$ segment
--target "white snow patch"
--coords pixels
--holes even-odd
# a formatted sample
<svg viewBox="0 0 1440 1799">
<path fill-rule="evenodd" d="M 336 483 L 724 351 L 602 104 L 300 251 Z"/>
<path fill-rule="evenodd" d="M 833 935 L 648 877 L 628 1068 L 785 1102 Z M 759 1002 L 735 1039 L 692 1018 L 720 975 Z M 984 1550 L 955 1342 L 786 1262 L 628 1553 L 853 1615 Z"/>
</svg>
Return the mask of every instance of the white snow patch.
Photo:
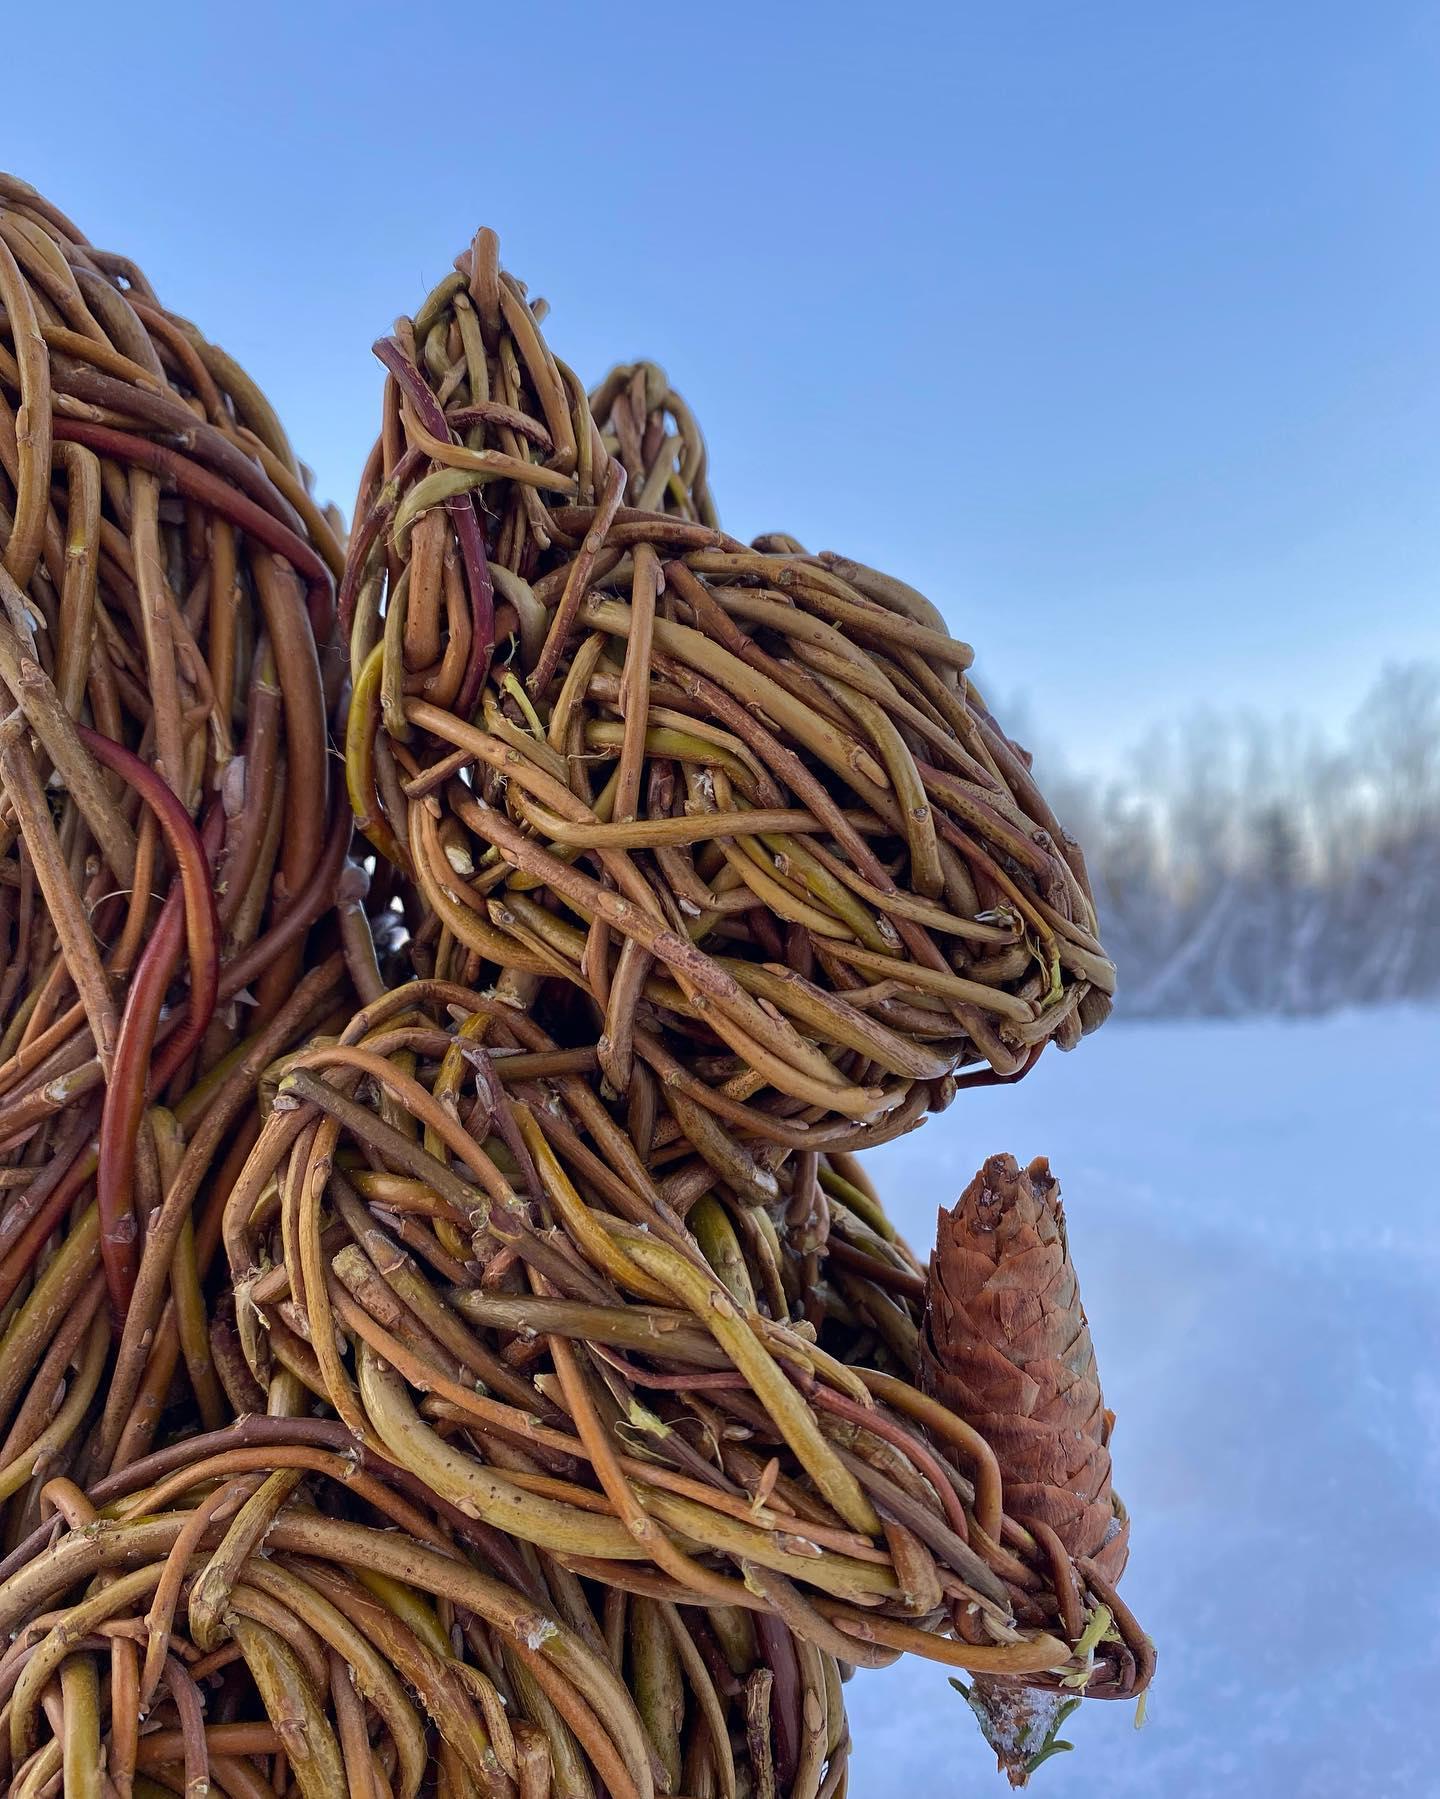
<svg viewBox="0 0 1440 1799">
<path fill-rule="evenodd" d="M 1133 1515 L 1132 1555 L 1122 1592 L 1159 1645 L 1160 1665 L 1146 1729 L 1136 1733 L 1132 1705 L 1085 1702 L 1062 1730 L 1077 1752 L 1049 1760 L 1033 1779 L 1038 1799 L 1215 1799 L 1387 1799 L 1436 1791 L 1428 1718 L 1440 1675 L 1440 1560 L 1433 1549 L 1440 1490 L 1440 1202 L 1434 1169 L 1440 1121 L 1440 1009 L 1402 1007 L 1303 1021 L 1109 1025 L 1067 1057 L 1051 1051 L 1019 1086 L 962 1093 L 948 1112 L 869 1160 L 899 1226 L 922 1252 L 932 1242 L 936 1207 L 951 1203 L 989 1153 L 1048 1154 L 1064 1192 L 1069 1232 L 1108 1401 L 1119 1416 L 1113 1447 L 1117 1485 Z M 889 1671 L 858 1674 L 845 1690 L 855 1736 L 852 1791 L 877 1799 L 941 1792 L 1005 1793 L 993 1756 L 943 1669 L 907 1657 Z"/>
</svg>

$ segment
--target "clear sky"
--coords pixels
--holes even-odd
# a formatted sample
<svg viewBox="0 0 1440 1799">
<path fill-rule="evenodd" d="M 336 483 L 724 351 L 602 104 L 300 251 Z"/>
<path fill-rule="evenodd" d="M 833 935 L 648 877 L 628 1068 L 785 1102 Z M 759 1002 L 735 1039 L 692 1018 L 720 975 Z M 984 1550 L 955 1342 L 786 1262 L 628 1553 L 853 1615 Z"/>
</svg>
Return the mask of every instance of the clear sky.
<svg viewBox="0 0 1440 1799">
<path fill-rule="evenodd" d="M 1153 724 L 1198 703 L 1347 713 L 1384 658 L 1440 654 L 1440 7 L 1420 0 L 1253 0 L 771 5 L 150 5 L 128 10 L 78 1 L 10 10 L 0 161 L 41 188 L 97 242 L 135 257 L 165 299 L 241 358 L 269 391 L 324 492 L 347 508 L 376 422 L 379 373 L 368 346 L 397 312 L 411 310 L 481 222 L 498 229 L 507 266 L 551 300 L 550 342 L 589 379 L 638 354 L 663 362 L 707 430 L 722 521 L 741 536 L 776 528 L 881 564 L 932 594 L 1000 692 L 1022 692 L 1040 731 L 1080 761 L 1109 755 Z"/>
</svg>

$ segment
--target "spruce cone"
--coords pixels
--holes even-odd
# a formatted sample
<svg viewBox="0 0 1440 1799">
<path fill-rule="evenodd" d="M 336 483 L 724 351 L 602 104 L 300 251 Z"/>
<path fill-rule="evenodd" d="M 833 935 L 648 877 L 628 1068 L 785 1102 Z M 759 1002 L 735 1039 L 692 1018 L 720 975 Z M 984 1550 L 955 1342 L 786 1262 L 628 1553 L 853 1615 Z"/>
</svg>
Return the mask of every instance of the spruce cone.
<svg viewBox="0 0 1440 1799">
<path fill-rule="evenodd" d="M 951 1212 L 941 1211 L 928 1283 L 926 1324 L 921 1349 L 921 1385 L 981 1432 L 996 1454 L 1005 1484 L 1007 1512 L 1025 1522 L 1034 1518 L 1052 1527 L 1072 1557 L 1092 1557 L 1110 1581 L 1125 1567 L 1129 1526 L 1113 1502 L 1108 1442 L 1113 1416 L 1105 1411 L 1094 1353 L 1067 1244 L 1059 1186 L 1043 1157 L 1022 1172 L 1010 1154 L 990 1157 Z"/>
<path fill-rule="evenodd" d="M 1069 1254 L 1059 1187 L 1043 1157 L 1022 1171 L 1010 1154 L 990 1157 L 951 1212 L 941 1211 L 927 1283 L 925 1326 L 921 1335 L 919 1385 L 980 1431 L 994 1451 L 1003 1477 L 1008 1515 L 1028 1526 L 1050 1526 L 1071 1558 L 1089 1557 L 1112 1583 L 1125 1566 L 1129 1521 L 1112 1492 L 1108 1441 L 1114 1416 L 1105 1410 L 1093 1348 Z M 1023 1786 L 1059 1721 L 1062 1695 L 977 1675 L 968 1698 L 1012 1786 Z"/>
</svg>

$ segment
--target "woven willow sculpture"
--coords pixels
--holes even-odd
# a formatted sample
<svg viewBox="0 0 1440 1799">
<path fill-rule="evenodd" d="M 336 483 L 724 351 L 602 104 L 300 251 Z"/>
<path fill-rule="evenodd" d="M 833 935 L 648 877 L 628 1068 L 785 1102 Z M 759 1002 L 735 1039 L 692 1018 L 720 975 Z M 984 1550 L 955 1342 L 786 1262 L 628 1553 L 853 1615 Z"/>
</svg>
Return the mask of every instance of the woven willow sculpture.
<svg viewBox="0 0 1440 1799">
<path fill-rule="evenodd" d="M 1057 1552 L 1053 1531 L 1005 1517 L 1002 1468 L 980 1431 L 915 1385 L 925 1282 L 848 1163 L 818 1171 L 831 1217 L 816 1315 L 799 1319 L 808 1238 L 746 1194 L 713 1180 L 682 1216 L 597 1092 L 594 1052 L 560 1048 L 531 1017 L 502 1000 L 433 980 L 399 988 L 361 1012 L 340 1035 L 276 1064 L 269 1117 L 228 1202 L 225 1226 L 244 1352 L 260 1389 L 284 1369 L 367 1443 L 466 1514 L 604 1584 L 677 1602 L 772 1612 L 804 1642 L 848 1662 L 879 1665 L 905 1649 L 960 1668 L 1057 1684 L 1070 1676 L 1105 1570 Z M 1146 1650 L 1120 1626 L 1096 1684 L 1129 1693 Z M 893 1371 L 841 1359 L 860 1352 Z"/>
<path fill-rule="evenodd" d="M 111 1332 L 120 1339 L 100 1423 L 83 1458 L 97 1471 L 144 1449 L 179 1364 L 203 1420 L 220 1423 L 225 1407 L 209 1363 L 201 1279 L 218 1242 L 217 1186 L 240 1165 L 233 1132 L 253 1110 L 255 1071 L 325 1018 L 347 975 L 310 932 L 333 901 L 352 825 L 332 799 L 321 654 L 330 641 L 340 548 L 270 407 L 242 369 L 159 301 L 134 263 L 91 246 L 75 226 L 22 182 L 0 177 L 0 678 L 10 714 L 0 724 L 0 1157 L 7 1200 L 0 1221 L 0 1302 L 10 1302 L 0 1353 L 0 1413 L 11 1419 L 0 1482 L 6 1498 L 24 1489 L 31 1471 L 69 1451 L 102 1377 Z M 79 1360 L 64 1408 L 47 1424 L 45 1413 L 72 1357 Z"/>
<path fill-rule="evenodd" d="M 969 1696 L 1014 1778 L 1051 1750 L 1058 1695 L 1142 1693 L 1154 1652 L 1115 1592 L 1126 1524 L 1109 1488 L 1108 1431 L 1052 1191 L 1041 1171 L 989 1163 L 926 1268 L 896 1236 L 855 1153 L 912 1128 L 965 1084 L 1015 1078 L 1104 1019 L 1112 986 L 1081 859 L 968 678 L 969 655 L 926 599 L 889 576 L 776 535 L 747 546 L 720 530 L 696 420 L 655 364 L 618 366 L 588 398 L 487 232 L 380 350 L 386 396 L 347 560 L 267 402 L 233 362 L 22 182 L 0 181 L 0 1078 L 0 1632 L 0 1777 L 14 1793 L 448 1794 L 833 1799 L 848 1780 L 842 1678 L 910 1651 L 973 1675 Z M 328 779 L 331 723 L 343 738 L 349 806 Z"/>
<path fill-rule="evenodd" d="M 589 397 L 590 411 L 601 426 L 603 447 L 625 469 L 627 494 L 637 510 L 670 513 L 716 528 L 718 517 L 708 483 L 708 453 L 705 440 L 693 413 L 657 364 L 644 362 L 615 366 Z"/>
<path fill-rule="evenodd" d="M 249 1418 L 158 1452 L 93 1485 L 88 1496 L 62 1480 L 52 1494 L 64 1533 L 48 1526 L 5 1565 L 0 1614 L 8 1645 L 0 1664 L 9 1727 L 0 1736 L 0 1775 L 15 1794 L 99 1792 L 102 1768 L 114 1791 L 224 1792 L 250 1799 L 296 1789 L 308 1799 L 438 1790 L 514 1799 L 607 1791 L 617 1799 L 647 1799 L 658 1791 L 717 1796 L 843 1789 L 849 1743 L 838 1664 L 770 1619 L 741 1611 L 697 1613 L 660 1598 L 594 1587 L 550 1555 L 530 1556 L 428 1490 L 414 1474 L 356 1445 L 342 1424 L 287 1415 Z"/>
<path fill-rule="evenodd" d="M 649 421 L 675 403 L 641 364 L 603 385 L 613 455 L 577 380 L 549 351 L 521 285 L 500 268 L 494 235 L 483 231 L 455 271 L 376 351 L 387 370 L 382 431 L 368 466 L 340 600 L 355 684 L 346 745 L 351 797 L 363 831 L 410 885 L 416 940 L 435 949 L 430 972 L 472 980 L 501 972 L 522 997 L 551 977 L 573 985 L 589 1002 L 608 1088 L 628 1092 L 645 1023 L 716 1093 L 700 1102 L 741 1139 L 823 1149 L 885 1140 L 949 1099 L 956 1079 L 1015 1078 L 1052 1038 L 1067 1047 L 1106 1013 L 1114 972 L 1099 943 L 1082 860 L 965 676 L 972 656 L 920 594 L 860 564 L 805 555 L 784 539 L 749 548 L 704 522 L 708 500 L 656 512 L 624 504 L 632 470 L 646 500 L 686 499 L 685 482 Z M 692 480 L 703 474 L 690 423 L 673 436 L 688 447 Z"/>
</svg>

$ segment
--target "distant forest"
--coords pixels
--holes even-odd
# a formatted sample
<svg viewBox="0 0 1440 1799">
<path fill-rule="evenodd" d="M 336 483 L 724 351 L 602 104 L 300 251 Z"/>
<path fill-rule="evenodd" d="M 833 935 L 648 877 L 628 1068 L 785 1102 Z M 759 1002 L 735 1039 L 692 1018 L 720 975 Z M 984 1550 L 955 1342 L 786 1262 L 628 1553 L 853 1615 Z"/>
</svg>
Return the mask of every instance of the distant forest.
<svg viewBox="0 0 1440 1799">
<path fill-rule="evenodd" d="M 1440 665 L 1416 663 L 1386 667 L 1352 719 L 1328 730 L 1285 720 L 1200 714 L 1140 745 L 1123 777 L 1100 783 L 1039 766 L 1058 815 L 1085 848 L 1107 948 L 1120 967 L 1117 1010 L 1133 1018 L 1318 1013 L 1338 1007 L 1440 996 Z"/>
</svg>

